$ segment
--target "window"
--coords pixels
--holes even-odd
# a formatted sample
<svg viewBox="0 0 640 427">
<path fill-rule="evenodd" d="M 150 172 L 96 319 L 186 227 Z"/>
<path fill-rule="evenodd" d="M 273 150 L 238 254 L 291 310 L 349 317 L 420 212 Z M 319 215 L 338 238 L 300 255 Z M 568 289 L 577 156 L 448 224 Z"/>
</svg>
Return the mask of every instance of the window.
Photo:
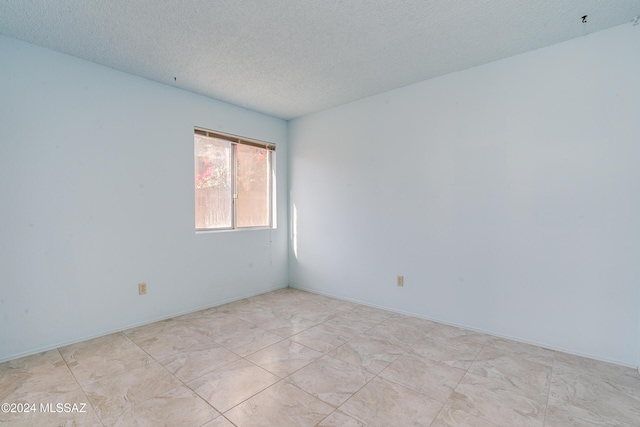
<svg viewBox="0 0 640 427">
<path fill-rule="evenodd" d="M 273 188 L 274 179 L 273 168 L 275 145 L 268 143 L 195 128 L 194 133 L 195 163 L 195 216 L 196 230 L 207 230 L 261 227 L 274 227 L 273 206 L 274 193 Z"/>
</svg>

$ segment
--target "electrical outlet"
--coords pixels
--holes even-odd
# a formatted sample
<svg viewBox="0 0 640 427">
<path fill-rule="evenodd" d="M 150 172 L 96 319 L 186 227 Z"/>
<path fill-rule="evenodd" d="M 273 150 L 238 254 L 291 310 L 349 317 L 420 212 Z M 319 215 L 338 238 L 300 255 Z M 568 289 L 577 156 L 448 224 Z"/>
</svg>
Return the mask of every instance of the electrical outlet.
<svg viewBox="0 0 640 427">
<path fill-rule="evenodd" d="M 398 275 L 397 278 L 397 286 L 403 286 L 404 282 L 404 276 L 400 275 Z"/>
<path fill-rule="evenodd" d="M 141 282 L 143 283 L 139 283 L 138 286 L 139 295 L 143 295 L 147 294 L 147 283 L 145 282 Z"/>
</svg>

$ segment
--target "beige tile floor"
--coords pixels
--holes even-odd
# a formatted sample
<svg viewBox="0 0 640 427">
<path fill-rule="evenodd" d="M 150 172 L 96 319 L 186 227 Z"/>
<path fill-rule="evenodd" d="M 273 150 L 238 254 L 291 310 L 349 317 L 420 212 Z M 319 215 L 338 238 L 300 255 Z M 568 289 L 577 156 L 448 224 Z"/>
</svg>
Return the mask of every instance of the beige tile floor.
<svg viewBox="0 0 640 427">
<path fill-rule="evenodd" d="M 285 289 L 0 364 L 0 402 L 28 404 L 29 413 L 0 413 L 0 426 L 194 426 L 217 427 L 242 426 L 439 426 L 640 426 L 640 375 L 633 369 L 600 362 L 292 289 Z"/>
</svg>

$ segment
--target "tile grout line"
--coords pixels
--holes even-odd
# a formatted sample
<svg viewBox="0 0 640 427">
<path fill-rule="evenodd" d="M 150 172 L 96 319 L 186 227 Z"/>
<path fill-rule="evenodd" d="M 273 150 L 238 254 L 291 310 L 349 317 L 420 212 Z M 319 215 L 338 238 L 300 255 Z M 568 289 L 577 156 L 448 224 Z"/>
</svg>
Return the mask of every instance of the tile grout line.
<svg viewBox="0 0 640 427">
<path fill-rule="evenodd" d="M 172 373 L 153 356 L 140 347 L 146 353 L 185 386 L 217 412 L 235 426 L 224 414 L 239 405 L 243 403 L 282 380 L 275 374 L 256 364 L 237 353 L 221 344 L 216 342 L 213 338 L 203 334 L 215 344 L 235 354 L 239 358 L 235 360 L 222 365 L 211 371 L 203 374 L 187 382 L 190 382 L 203 377 L 240 360 L 243 360 L 279 378 L 278 381 L 258 391 L 254 394 L 223 412 L 214 406 L 203 396 L 189 386 L 183 381 Z M 271 346 L 269 345 L 247 355 L 248 356 Z M 236 319 L 249 324 L 253 326 L 254 325 L 236 317 Z M 280 342 L 284 341 L 285 337 L 279 341 L 270 345 L 274 345 Z M 206 422 L 205 424 L 219 418 L 217 417 Z"/>
<path fill-rule="evenodd" d="M 379 372 L 373 376 L 373 377 L 357 390 L 353 393 L 341 404 L 334 410 L 334 412 L 346 404 L 350 400 L 359 392 L 369 384 L 377 378 L 378 379 L 383 382 L 387 379 L 378 376 L 383 372 L 396 360 L 402 356 L 407 354 L 408 350 L 405 350 L 403 354 L 398 356 L 384 368 Z M 377 323 L 376 326 L 390 319 L 389 318 L 384 321 Z M 401 386 L 411 390 L 410 388 L 406 387 L 401 384 L 398 384 Z M 422 338 L 428 334 L 427 331 Z M 366 368 L 362 367 L 363 370 L 367 371 Z M 355 420 L 363 424 L 360 420 Z M 367 329 L 367 331 L 373 328 L 374 327 Z M 418 342 L 421 338 L 415 341 Z M 349 417 L 354 418 L 349 415 L 347 414 Z M 364 336 L 364 333 L 360 334 Z M 417 392 L 423 395 L 423 393 Z M 431 397 L 424 395 L 429 398 Z M 343 363 L 348 363 L 347 361 Z M 357 366 L 352 364 L 351 364 L 353 366 Z M 348 343 L 342 344 L 344 345 Z M 393 343 L 389 343 L 393 345 Z M 391 381 L 394 382 L 396 381 Z"/>
<path fill-rule="evenodd" d="M 74 379 L 80 390 L 87 400 L 87 402 L 91 407 L 96 417 L 102 425 L 104 427 L 105 425 L 101 417 L 91 401 L 88 397 L 87 393 L 79 382 L 76 376 L 73 372 L 68 363 L 60 351 L 60 348 L 56 348 L 56 350 L 64 362 L 67 369 Z"/>
<path fill-rule="evenodd" d="M 451 399 L 451 395 L 453 394 L 469 371 L 477 359 L 480 354 L 488 344 L 482 344 L 480 348 L 476 354 L 473 360 L 469 365 L 465 371 L 465 372 L 460 378 L 456 385 L 451 392 L 443 404 L 440 410 L 430 425 L 432 425 L 438 417 L 442 412 L 447 404 L 447 402 Z M 493 425 L 493 423 L 486 419 L 482 417 L 476 415 L 470 414 L 486 421 Z M 462 411 L 465 412 L 467 411 Z"/>
<path fill-rule="evenodd" d="M 139 345 L 134 341 L 126 334 L 123 331 L 122 333 L 129 341 L 135 345 L 149 357 L 165 370 L 168 373 L 185 387 L 197 396 L 204 402 L 213 409 L 221 415 L 223 414 L 216 408 L 212 405 L 202 396 L 190 387 L 182 380 L 169 370 L 151 354 Z M 202 425 L 212 421 L 218 417 L 212 419 L 207 421 Z M 153 398 L 151 397 L 142 402 L 142 403 Z M 234 362 L 230 362 L 222 366 L 226 366 L 229 364 Z M 168 390 L 170 391 L 178 387 L 175 387 Z M 204 374 L 200 376 L 207 375 Z"/>
<path fill-rule="evenodd" d="M 189 387 L 186 383 L 169 371 L 163 364 L 127 336 L 128 339 L 139 348 L 160 365 L 175 378 L 183 384 L 186 388 L 190 390 L 199 397 L 217 412 L 235 426 L 235 423 L 231 422 L 224 414 L 280 382 L 284 382 L 284 378 L 280 378 L 279 376 L 263 367 L 246 358 L 249 356 L 276 344 L 288 339 L 275 334 L 273 334 L 282 339 L 274 343 L 268 345 L 244 356 L 243 356 L 217 342 L 212 338 L 207 335 L 202 334 L 215 344 L 237 355 L 239 358 L 234 361 L 225 364 L 215 369 L 189 381 L 190 382 L 209 374 L 238 361 L 243 360 L 272 375 L 278 378 L 278 381 L 264 388 L 259 390 L 254 394 L 248 397 L 225 411 L 224 412 L 214 406 L 206 399 L 196 391 Z M 225 315 L 234 317 L 235 319 L 252 326 L 255 326 L 265 331 L 269 332 L 269 331 L 259 327 L 259 326 L 233 315 L 233 314 L 224 313 Z M 195 332 L 199 332 L 191 328 L 189 324 L 186 327 Z M 217 417 L 212 420 L 205 422 L 205 424 L 217 418 Z M 294 386 L 294 384 L 288 383 Z"/>
<path fill-rule="evenodd" d="M 392 316 L 382 321 L 377 322 L 377 323 L 364 331 L 360 333 L 353 338 L 349 338 L 346 342 L 334 348 L 328 353 L 324 353 L 320 358 L 316 359 L 316 361 L 325 356 L 331 357 L 331 358 L 336 360 L 350 365 L 356 367 L 358 367 L 365 371 L 373 374 L 374 376 L 363 385 L 359 389 L 354 392 L 343 402 L 339 405 L 329 414 L 317 423 L 316 426 L 320 424 L 325 419 L 337 411 L 343 406 L 351 399 L 361 390 L 365 387 L 375 379 L 378 378 L 378 374 L 372 372 L 361 366 L 355 365 L 348 362 L 343 361 L 332 356 L 329 353 L 335 352 L 337 349 L 347 344 L 353 340 L 353 339 L 361 336 L 365 336 L 365 333 L 377 326 L 383 323 L 391 318 Z M 332 318 L 326 320 L 319 324 L 323 324 L 337 316 L 333 316 Z M 358 420 L 355 420 L 362 424 L 366 427 L 366 425 Z M 302 369 L 304 369 L 300 367 L 296 372 Z M 354 418 L 349 415 L 346 415 L 352 418 Z M 290 377 L 293 373 L 289 375 Z M 383 370 L 387 368 L 385 367 Z"/>
<path fill-rule="evenodd" d="M 549 384 L 547 392 L 547 398 L 543 420 L 543 427 L 546 426 L 547 420 L 547 414 L 549 406 L 551 390 L 552 386 L 554 373 L 554 369 L 556 364 L 556 358 L 557 354 L 554 350 L 554 357 L 549 378 Z"/>
</svg>

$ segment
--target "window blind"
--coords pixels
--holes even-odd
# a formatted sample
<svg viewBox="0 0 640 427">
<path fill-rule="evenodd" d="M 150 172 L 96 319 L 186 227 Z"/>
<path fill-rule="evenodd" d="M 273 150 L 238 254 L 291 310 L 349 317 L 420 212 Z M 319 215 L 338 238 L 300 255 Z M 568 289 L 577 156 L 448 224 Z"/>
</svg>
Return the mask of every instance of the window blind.
<svg viewBox="0 0 640 427">
<path fill-rule="evenodd" d="M 276 147 L 275 144 L 257 140 L 240 137 L 233 135 L 210 131 L 205 129 L 198 128 L 194 128 L 194 133 L 200 135 L 207 137 L 221 139 L 228 141 L 235 144 L 240 144 L 269 150 L 270 151 L 275 151 Z"/>
</svg>

